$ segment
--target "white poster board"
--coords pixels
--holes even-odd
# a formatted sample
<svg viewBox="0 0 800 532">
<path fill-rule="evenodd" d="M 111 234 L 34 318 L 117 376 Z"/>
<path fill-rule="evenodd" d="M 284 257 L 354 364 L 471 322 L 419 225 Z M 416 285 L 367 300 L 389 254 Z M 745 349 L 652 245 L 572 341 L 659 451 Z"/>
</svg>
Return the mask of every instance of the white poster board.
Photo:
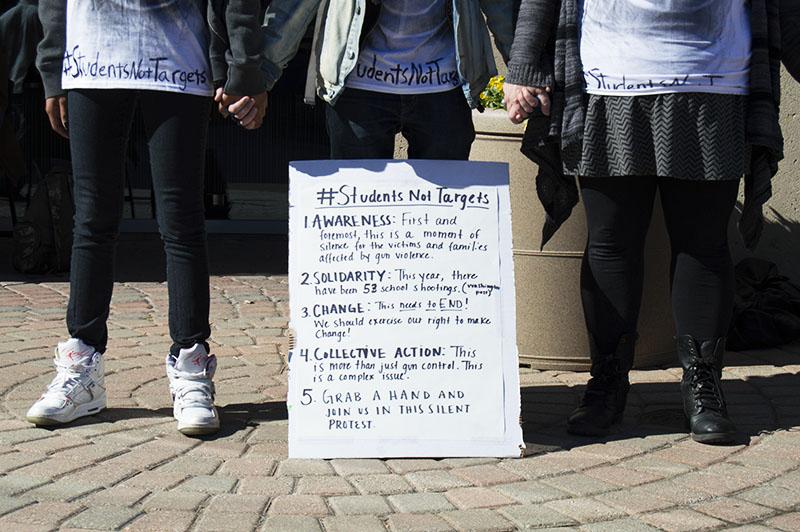
<svg viewBox="0 0 800 532">
<path fill-rule="evenodd" d="M 289 456 L 294 458 L 519 456 L 523 443 L 520 422 L 520 399 L 516 339 L 508 165 L 500 163 L 448 161 L 364 161 L 298 161 L 290 164 L 289 255 L 290 325 L 296 338 L 289 363 Z"/>
</svg>

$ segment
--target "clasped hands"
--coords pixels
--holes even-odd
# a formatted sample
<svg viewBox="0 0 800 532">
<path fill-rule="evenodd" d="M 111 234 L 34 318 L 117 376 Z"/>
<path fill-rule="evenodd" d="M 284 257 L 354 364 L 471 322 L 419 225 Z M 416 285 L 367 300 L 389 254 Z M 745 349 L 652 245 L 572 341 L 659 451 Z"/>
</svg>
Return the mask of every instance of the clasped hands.
<svg viewBox="0 0 800 532">
<path fill-rule="evenodd" d="M 253 96 L 244 96 L 232 95 L 224 92 L 224 88 L 220 87 L 215 92 L 214 100 L 218 105 L 218 110 L 224 117 L 233 116 L 243 128 L 251 130 L 259 128 L 262 124 L 267 108 L 267 91 Z"/>
<path fill-rule="evenodd" d="M 516 85 L 507 82 L 503 84 L 504 100 L 509 118 L 513 123 L 518 124 L 528 118 L 535 108 L 539 108 L 544 115 L 549 116 L 550 112 L 550 87 L 535 87 Z"/>
</svg>

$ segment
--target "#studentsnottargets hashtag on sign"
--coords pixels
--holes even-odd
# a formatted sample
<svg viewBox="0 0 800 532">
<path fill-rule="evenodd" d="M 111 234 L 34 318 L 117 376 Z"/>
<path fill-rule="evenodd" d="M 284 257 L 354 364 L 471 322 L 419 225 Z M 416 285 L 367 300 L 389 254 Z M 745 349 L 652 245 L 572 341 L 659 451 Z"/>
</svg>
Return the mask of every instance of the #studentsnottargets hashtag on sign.
<svg viewBox="0 0 800 532">
<path fill-rule="evenodd" d="M 442 161 L 316 161 L 291 163 L 290 172 L 290 262 L 289 269 L 291 324 L 296 339 L 290 358 L 289 387 L 289 452 L 291 457 L 484 456 L 518 456 L 522 442 L 515 325 L 508 170 L 506 164 Z"/>
</svg>

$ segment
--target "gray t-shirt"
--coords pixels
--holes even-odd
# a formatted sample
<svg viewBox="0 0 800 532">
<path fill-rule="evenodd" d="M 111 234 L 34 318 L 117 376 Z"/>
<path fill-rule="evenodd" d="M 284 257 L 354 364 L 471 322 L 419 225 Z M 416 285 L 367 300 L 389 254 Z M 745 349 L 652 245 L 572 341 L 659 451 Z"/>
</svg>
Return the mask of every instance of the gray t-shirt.
<svg viewBox="0 0 800 532">
<path fill-rule="evenodd" d="M 80 88 L 97 89 L 145 89 L 208 96 L 212 94 L 212 78 L 207 56 L 209 37 L 206 19 L 195 0 L 165 0 L 153 1 L 131 0 L 67 0 L 67 30 L 65 54 L 62 75 L 62 87 L 66 89 Z"/>
<path fill-rule="evenodd" d="M 452 24 L 447 7 L 447 0 L 382 0 L 381 11 L 376 25 L 367 36 L 361 50 L 357 64 L 346 80 L 347 87 L 393 94 L 412 94 L 448 91 L 461 85 L 455 58 L 455 42 Z"/>
<path fill-rule="evenodd" d="M 580 0 L 580 52 L 587 92 L 602 95 L 627 95 L 684 92 L 706 92 L 728 94 L 747 94 L 751 41 L 748 8 L 745 0 Z"/>
</svg>

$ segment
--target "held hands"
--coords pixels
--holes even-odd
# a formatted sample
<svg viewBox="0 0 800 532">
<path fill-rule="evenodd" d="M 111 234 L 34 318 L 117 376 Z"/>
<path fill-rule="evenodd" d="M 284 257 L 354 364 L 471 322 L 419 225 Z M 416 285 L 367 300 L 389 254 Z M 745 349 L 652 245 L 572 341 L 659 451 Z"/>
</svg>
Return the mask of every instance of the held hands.
<svg viewBox="0 0 800 532">
<path fill-rule="evenodd" d="M 508 111 L 508 116 L 511 121 L 516 124 L 520 123 L 526 119 L 532 113 L 535 108 L 539 107 L 544 115 L 549 116 L 550 112 L 550 87 L 530 87 L 511 84 L 506 82 L 503 87 L 505 104 Z"/>
<path fill-rule="evenodd" d="M 233 115 L 241 126 L 250 130 L 259 128 L 262 124 L 267 109 L 268 99 L 267 91 L 253 96 L 240 96 L 228 94 L 220 87 L 215 91 L 214 101 L 218 103 L 218 109 L 221 114 L 226 117 Z"/>
<path fill-rule="evenodd" d="M 65 138 L 69 139 L 68 126 L 67 97 L 62 95 L 45 99 L 45 110 L 53 130 L 59 135 Z"/>
</svg>

